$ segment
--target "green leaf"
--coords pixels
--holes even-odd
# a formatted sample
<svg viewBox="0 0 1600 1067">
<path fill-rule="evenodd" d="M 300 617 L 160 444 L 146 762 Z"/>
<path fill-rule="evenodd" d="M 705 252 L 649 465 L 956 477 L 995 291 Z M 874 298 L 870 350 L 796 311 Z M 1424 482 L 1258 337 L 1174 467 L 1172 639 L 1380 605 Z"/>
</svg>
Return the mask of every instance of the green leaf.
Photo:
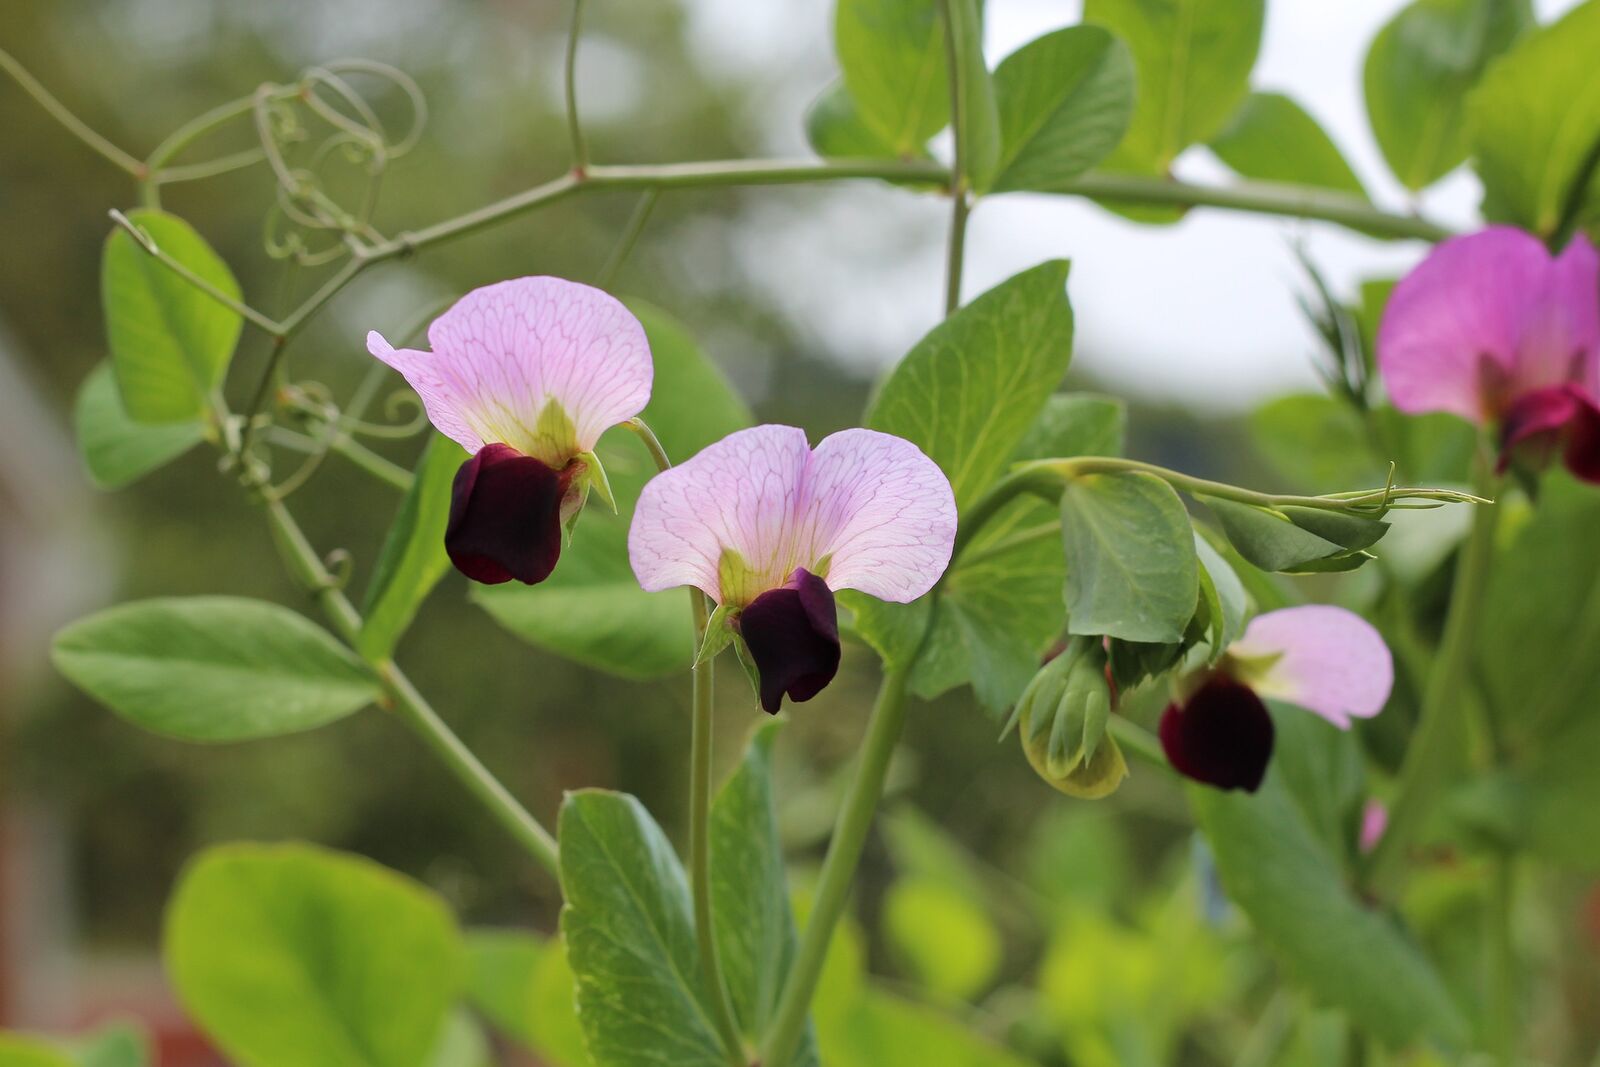
<svg viewBox="0 0 1600 1067">
<path fill-rule="evenodd" d="M 740 1029 L 753 1045 L 764 1034 L 773 1017 L 795 952 L 796 932 L 788 894 L 771 779 L 772 748 L 784 721 L 764 722 L 753 735 L 739 767 L 718 792 L 712 804 L 709 836 L 711 860 L 711 894 L 718 951 Z M 791 1061 L 798 1067 L 816 1064 L 814 1041 L 809 1038 Z"/>
<path fill-rule="evenodd" d="M 449 1014 L 434 1049 L 428 1058 L 428 1067 L 499 1067 L 482 1028 L 474 1017 L 462 1009 L 456 1009 Z"/>
<path fill-rule="evenodd" d="M 1098 26 L 1075 26 L 1048 33 L 1017 50 L 1001 62 L 992 76 L 1001 132 L 1001 151 L 997 176 L 989 191 L 1025 190 L 1044 192 L 1064 192 L 1072 181 L 1107 157 L 1124 136 L 1133 113 L 1135 77 L 1132 55 L 1119 39 Z"/>
<path fill-rule="evenodd" d="M 1069 481 L 1062 495 L 1062 529 L 1066 552 L 1066 601 L 1069 630 L 1074 634 L 1111 637 L 1140 642 L 1180 642 L 1196 609 L 1198 593 L 1198 564 L 1191 525 L 1181 500 L 1168 484 L 1150 474 L 1135 472 L 1084 476 Z"/>
<path fill-rule="evenodd" d="M 959 512 L 964 514 L 1007 466 L 1013 453 L 1065 373 L 1071 357 L 1073 317 L 1064 289 L 1070 264 L 1055 259 L 1018 274 L 980 296 L 935 327 L 903 359 L 883 385 L 865 420 L 869 427 L 906 438 L 921 447 L 949 476 Z"/>
<path fill-rule="evenodd" d="M 1600 80 L 1594 76 L 1593 56 L 1600 52 L 1600 2 L 1588 0 L 1551 25 L 1530 32 L 1486 72 L 1467 100 L 1470 143 L 1493 215 L 1542 235 L 1551 235 L 1561 220 L 1563 209 L 1579 181 L 1589 183 L 1600 133 Z"/>
<path fill-rule="evenodd" d="M 1427 959 L 1390 918 L 1366 906 L 1347 886 L 1345 875 L 1287 788 L 1280 751 L 1260 791 L 1255 795 L 1190 786 L 1190 803 L 1207 838 L 1227 895 L 1249 916 L 1259 937 L 1304 987 L 1320 1000 L 1345 1009 L 1357 1025 L 1395 1046 L 1423 1035 L 1458 1042 L 1467 1031 L 1463 1018 Z"/>
<path fill-rule="evenodd" d="M 1291 505 L 1282 505 L 1274 510 L 1288 518 L 1297 527 L 1342 547 L 1347 550 L 1359 550 L 1369 548 L 1382 538 L 1390 528 L 1390 523 L 1362 515 L 1319 508 Z"/>
<path fill-rule="evenodd" d="M 949 123 L 948 63 L 938 0 L 838 0 L 835 21 L 835 44 L 845 83 L 862 121 L 899 156 L 909 158 L 923 154 L 926 141 Z"/>
<path fill-rule="evenodd" d="M 71 1043 L 70 1052 L 76 1067 L 147 1067 L 154 1063 L 149 1035 L 140 1022 L 132 1020 L 117 1020 L 101 1027 L 94 1032 Z M 1 1055 L 0 1062 L 5 1062 Z"/>
<path fill-rule="evenodd" d="M 984 1038 L 941 1011 L 876 989 L 864 988 L 855 994 L 844 1009 L 824 1018 L 819 1012 L 819 1037 L 823 1060 L 830 1067 L 1006 1067 L 1033 1067 L 1031 1062 Z"/>
<path fill-rule="evenodd" d="M 950 21 L 960 98 L 955 121 L 955 134 L 960 146 L 959 163 L 972 188 L 980 192 L 987 191 L 994 177 L 1001 155 L 1001 132 L 993 82 L 983 55 L 983 33 L 980 0 L 940 0 Z"/>
<path fill-rule="evenodd" d="M 1195 545 L 1203 579 L 1215 601 L 1212 608 L 1219 618 L 1213 620 L 1214 630 L 1213 652 L 1218 655 L 1242 635 L 1249 612 L 1249 598 L 1238 575 L 1222 556 L 1196 530 Z"/>
<path fill-rule="evenodd" d="M 1249 77 L 1259 49 L 1265 0 L 1086 0 L 1084 21 L 1105 26 L 1129 45 L 1137 71 L 1137 104 L 1129 130 L 1115 154 L 1106 163 L 1106 170 L 1151 174 L 1164 173 L 1178 154 L 1191 144 L 1208 141 L 1219 132 L 1246 95 Z"/>
<path fill-rule="evenodd" d="M 1533 21 L 1527 0 L 1414 0 L 1395 15 L 1374 38 L 1365 61 L 1363 79 L 1368 117 L 1376 139 L 1392 171 L 1407 189 L 1422 190 L 1468 158 L 1466 98 L 1492 59 L 1504 51 Z"/>
<path fill-rule="evenodd" d="M 1017 448 L 1016 460 L 1087 456 L 1120 456 L 1125 448 L 1127 415 L 1125 402 L 1119 398 L 1089 393 L 1059 393 L 1051 395 Z"/>
<path fill-rule="evenodd" d="M 627 533 L 639 492 L 657 470 L 641 443 L 621 427 L 608 431 L 596 449 L 606 468 L 619 511 L 586 507 L 552 577 L 537 586 L 472 584 L 470 597 L 507 629 L 533 644 L 594 669 L 636 680 L 651 680 L 686 671 L 696 652 L 687 594 L 679 589 L 650 594 L 640 589 L 628 559 Z M 709 444 L 753 422 L 750 413 L 729 382 L 680 325 L 663 312 L 642 302 L 630 300 L 628 305 L 644 324 L 654 360 L 653 396 L 642 415 L 674 462 L 681 462 Z"/>
<path fill-rule="evenodd" d="M 1312 116 L 1291 98 L 1278 93 L 1256 92 L 1249 95 L 1223 130 L 1210 140 L 1210 147 L 1227 166 L 1246 178 L 1324 188 L 1366 199 L 1366 191 L 1335 143 Z"/>
<path fill-rule="evenodd" d="M 76 1067 L 73 1060 L 55 1046 L 47 1042 L 19 1034 L 0 1032 L 0 1067 Z"/>
<path fill-rule="evenodd" d="M 805 118 L 805 128 L 809 144 L 820 156 L 842 158 L 898 158 L 899 152 L 892 143 L 866 123 L 843 80 L 836 80 L 827 87 L 808 109 Z"/>
<path fill-rule="evenodd" d="M 386 537 L 369 585 L 363 610 L 364 621 L 359 640 L 360 652 L 370 660 L 389 659 L 426 597 L 451 566 L 444 544 L 454 477 L 467 455 L 458 444 L 436 433 L 429 440 L 416 469 L 415 478 Z"/>
<path fill-rule="evenodd" d="M 150 599 L 116 606 L 71 624 L 56 635 L 51 656 L 58 670 L 76 685 L 121 716 L 147 730 L 186 740 L 212 742 L 247 740 L 307 730 L 347 716 L 380 696 L 368 669 L 324 630 L 286 608 L 250 599 L 212 596 Z"/>
<path fill-rule="evenodd" d="M 554 1067 L 591 1067 L 592 1061 L 584 1048 L 574 1000 L 575 985 L 562 944 L 527 932 L 504 930 L 473 930 L 466 935 L 468 970 L 466 1000 L 495 1027 Z"/>
<path fill-rule="evenodd" d="M 559 817 L 561 880 L 566 903 L 561 915 L 561 927 L 577 986 L 578 1009 L 590 1052 L 599 1067 L 656 1067 L 663 1063 L 692 1067 L 726 1067 L 727 1060 L 701 991 L 688 887 L 682 867 L 662 832 L 640 803 L 628 795 L 596 790 L 568 793 Z"/>
<path fill-rule="evenodd" d="M 74 407 L 74 428 L 82 458 L 92 481 L 100 488 L 113 489 L 125 486 L 181 456 L 205 437 L 205 424 L 198 420 L 155 425 L 133 421 L 124 409 L 110 363 L 102 362 L 95 367 L 80 387 Z"/>
<path fill-rule="evenodd" d="M 1301 570 L 1315 562 L 1345 555 L 1345 547 L 1297 525 L 1280 511 L 1198 494 L 1197 499 L 1212 510 L 1231 544 L 1251 564 L 1270 572 L 1292 572 Z"/>
<path fill-rule="evenodd" d="M 163 951 L 167 971 L 185 1007 L 228 1058 L 247 1067 L 426 1067 L 461 985 L 464 961 L 454 920 L 440 900 L 424 888 L 367 860 L 310 846 L 236 844 L 207 850 L 185 870 L 168 910 Z"/>
<path fill-rule="evenodd" d="M 903 878 L 892 884 L 883 901 L 883 923 L 888 945 L 905 970 L 935 997 L 951 1001 L 964 1001 L 979 994 L 993 981 L 1001 960 L 1001 938 L 987 914 L 962 893 L 938 881 L 924 878 Z"/>
<path fill-rule="evenodd" d="M 125 410 L 137 422 L 191 423 L 208 413 L 210 393 L 222 383 L 242 326 L 241 316 L 192 284 L 147 251 L 131 234 L 118 227 L 109 235 L 102 257 L 101 293 L 112 362 Z M 226 265 L 185 220 L 154 210 L 131 211 L 127 218 L 146 233 L 160 250 L 220 291 L 238 301 L 240 288 Z"/>
</svg>

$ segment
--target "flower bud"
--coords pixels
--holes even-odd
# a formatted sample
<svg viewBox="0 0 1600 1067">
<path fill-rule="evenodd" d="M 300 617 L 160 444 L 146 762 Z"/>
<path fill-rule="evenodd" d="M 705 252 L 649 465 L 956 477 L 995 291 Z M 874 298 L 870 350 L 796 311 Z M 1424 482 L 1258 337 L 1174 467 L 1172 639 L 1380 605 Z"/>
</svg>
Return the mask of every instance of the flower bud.
<svg viewBox="0 0 1600 1067">
<path fill-rule="evenodd" d="M 1091 638 L 1073 638 L 1062 653 L 1044 664 L 1019 700 L 1015 716 L 1026 757 L 1036 772 L 1052 787 L 1071 796 L 1096 800 L 1115 791 L 1127 773 L 1125 761 L 1113 738 L 1106 735 L 1112 701 L 1103 647 Z"/>
</svg>

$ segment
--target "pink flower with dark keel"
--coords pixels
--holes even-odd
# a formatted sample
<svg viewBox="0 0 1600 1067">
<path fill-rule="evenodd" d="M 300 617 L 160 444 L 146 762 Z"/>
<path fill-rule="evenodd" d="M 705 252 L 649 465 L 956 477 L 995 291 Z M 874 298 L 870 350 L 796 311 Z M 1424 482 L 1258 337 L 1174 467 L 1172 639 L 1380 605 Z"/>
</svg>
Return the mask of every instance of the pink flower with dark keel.
<svg viewBox="0 0 1600 1067">
<path fill-rule="evenodd" d="M 1558 455 L 1576 477 L 1600 484 L 1600 256 L 1584 235 L 1575 236 L 1559 256 L 1552 256 L 1536 237 L 1512 227 L 1498 226 L 1442 242 L 1396 287 L 1389 300 L 1377 338 L 1377 362 L 1396 408 L 1409 413 L 1448 411 L 1482 425 L 1499 427 L 1502 471 L 1511 463 L 1538 470 Z"/>
<path fill-rule="evenodd" d="M 602 432 L 638 414 L 649 400 L 653 376 L 651 355 L 642 325 L 620 302 L 598 289 L 550 276 L 508 280 L 471 291 L 431 324 L 428 334 L 432 352 L 395 348 L 375 331 L 367 336 L 369 352 L 401 373 L 419 395 L 434 426 L 474 455 L 456 473 L 445 545 L 453 564 L 471 579 L 491 585 L 517 579 L 530 585 L 548 578 L 559 558 L 563 531 L 576 517 L 592 484 L 605 491 L 604 476 L 592 451 Z"/>
<path fill-rule="evenodd" d="M 950 561 L 957 526 L 952 487 L 939 467 L 908 440 L 856 428 L 832 434 L 811 450 L 802 429 L 768 424 L 736 432 L 648 482 L 636 507 L 629 537 L 630 562 L 642 587 L 650 592 L 687 585 L 700 589 L 717 603 L 757 669 L 762 708 L 776 714 L 784 696 L 802 702 L 818 694 L 835 676 L 840 652 L 834 591 L 850 588 L 887 601 L 910 602 L 932 589 Z"/>
<path fill-rule="evenodd" d="M 1264 699 L 1277 699 L 1303 707 L 1345 730 L 1355 718 L 1375 717 L 1385 705 L 1393 683 L 1393 660 L 1381 636 L 1369 623 L 1347 610 L 1327 605 L 1307 605 L 1270 612 L 1255 618 L 1214 669 L 1192 681 L 1185 698 L 1167 706 L 1159 726 L 1160 741 L 1173 767 L 1189 778 L 1221 788 L 1254 792 L 1261 784 L 1273 749 L 1274 727 Z"/>
</svg>

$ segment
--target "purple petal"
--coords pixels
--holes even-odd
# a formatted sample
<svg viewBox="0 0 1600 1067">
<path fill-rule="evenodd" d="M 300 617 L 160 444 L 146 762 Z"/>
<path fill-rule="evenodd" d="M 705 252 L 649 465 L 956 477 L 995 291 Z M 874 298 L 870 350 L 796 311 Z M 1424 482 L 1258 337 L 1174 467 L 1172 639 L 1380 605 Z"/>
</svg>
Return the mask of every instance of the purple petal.
<svg viewBox="0 0 1600 1067">
<path fill-rule="evenodd" d="M 553 277 L 527 277 L 497 283 L 470 292 L 431 324 L 429 331 L 432 353 L 394 348 L 376 332 L 368 334 L 368 351 L 400 372 L 421 396 L 431 422 L 442 432 L 473 452 L 485 442 L 505 443 L 557 466 L 579 452 L 591 450 L 603 431 L 637 414 L 649 400 L 654 369 L 642 325 L 619 301 L 598 289 Z M 553 445 L 535 430 L 549 401 L 557 402 L 573 426 L 573 440 Z"/>
<path fill-rule="evenodd" d="M 783 587 L 764 592 L 744 608 L 738 619 L 739 632 L 751 654 L 760 676 L 760 702 L 768 713 L 777 714 L 784 695 L 799 703 L 815 697 L 835 677 L 841 655 L 834 595 L 822 578 L 798 568 Z"/>
<path fill-rule="evenodd" d="M 1387 830 L 1388 822 L 1388 809 L 1380 801 L 1369 799 L 1364 806 L 1359 834 L 1359 849 L 1362 854 L 1370 853 L 1377 845 Z"/>
<path fill-rule="evenodd" d="M 485 446 L 459 468 L 453 483 L 451 508 L 445 538 L 447 552 L 455 567 L 468 577 L 484 584 L 498 584 L 515 579 L 531 585 L 543 581 L 555 568 L 562 544 L 562 504 L 570 489 L 574 467 L 557 472 L 535 457 L 525 456 L 506 445 L 496 443 Z"/>
<path fill-rule="evenodd" d="M 1274 726 L 1265 705 L 1251 688 L 1221 674 L 1213 674 L 1183 705 L 1171 704 L 1165 709 L 1159 724 L 1159 737 L 1164 751 L 1173 768 L 1188 778 L 1226 790 L 1239 789 L 1254 793 L 1262 782 L 1273 750 Z"/>
<path fill-rule="evenodd" d="M 1349 728 L 1351 718 L 1372 718 L 1383 709 L 1393 685 L 1392 655 L 1375 627 L 1353 613 L 1330 605 L 1305 605 L 1266 613 L 1252 620 L 1241 639 L 1231 646 L 1228 654 L 1239 659 L 1271 659 L 1263 674 L 1251 679 L 1260 695 L 1289 701 L 1319 715 L 1341 728 Z"/>
<path fill-rule="evenodd" d="M 851 429 L 832 434 L 818 445 L 807 468 L 800 517 L 801 529 L 808 529 L 819 558 L 828 557 L 827 581 L 833 589 L 852 588 L 886 601 L 909 602 L 927 593 L 943 574 L 951 559 L 958 518 L 951 487 L 942 470 L 913 443 L 895 436 L 865 429 Z"/>
<path fill-rule="evenodd" d="M 802 561 L 785 543 L 809 452 L 804 432 L 796 427 L 764 425 L 733 433 L 647 483 L 636 506 L 629 534 L 629 555 L 635 575 L 644 589 L 654 591 L 685 585 L 694 585 L 721 603 L 726 599 L 720 583 L 719 569 L 724 549 L 735 551 L 755 572 L 753 594 L 780 586 Z M 781 555 L 797 556 L 785 568 Z"/>
<path fill-rule="evenodd" d="M 1542 304 L 1551 282 L 1552 262 L 1543 245 L 1534 237 L 1513 227 L 1497 226 L 1442 242 L 1395 287 L 1387 305 L 1377 337 L 1377 362 L 1394 405 L 1404 412 L 1448 411 L 1481 423 L 1494 418 L 1504 397 L 1500 395 L 1517 374 L 1518 350 L 1530 317 Z"/>
</svg>

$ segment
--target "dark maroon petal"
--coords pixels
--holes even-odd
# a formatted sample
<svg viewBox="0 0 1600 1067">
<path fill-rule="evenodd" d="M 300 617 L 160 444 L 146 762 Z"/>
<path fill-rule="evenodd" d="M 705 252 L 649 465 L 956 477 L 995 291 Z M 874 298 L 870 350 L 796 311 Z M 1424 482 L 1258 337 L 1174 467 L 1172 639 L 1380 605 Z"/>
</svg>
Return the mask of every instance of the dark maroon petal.
<svg viewBox="0 0 1600 1067">
<path fill-rule="evenodd" d="M 760 703 L 768 713 L 777 714 L 784 695 L 797 702 L 808 701 L 833 680 L 841 657 L 835 598 L 824 580 L 800 567 L 793 572 L 785 586 L 760 594 L 739 615 L 738 628 L 760 675 Z"/>
<path fill-rule="evenodd" d="M 1565 465 L 1574 476 L 1586 482 L 1600 485 L 1600 406 L 1587 394 L 1579 393 L 1578 408 L 1568 426 L 1563 458 Z"/>
<path fill-rule="evenodd" d="M 1541 471 L 1559 455 L 1573 475 L 1587 482 L 1600 483 L 1600 409 L 1595 398 L 1577 384 L 1568 383 L 1524 393 L 1510 406 L 1502 423 L 1500 472 L 1513 465 L 1522 470 Z"/>
<path fill-rule="evenodd" d="M 487 444 L 461 466 L 455 477 L 445 543 L 450 560 L 466 577 L 489 585 L 515 580 L 534 585 L 549 576 L 558 561 L 562 541 L 561 506 L 570 486 L 573 467 L 558 472 L 539 460 L 520 453 L 505 444 Z"/>
<path fill-rule="evenodd" d="M 1171 765 L 1182 774 L 1197 781 L 1224 789 L 1241 789 L 1254 793 L 1263 779 L 1273 749 L 1274 727 L 1265 705 L 1251 688 L 1219 673 L 1208 679 L 1183 705 L 1169 704 L 1159 724 L 1159 738 Z"/>
</svg>

